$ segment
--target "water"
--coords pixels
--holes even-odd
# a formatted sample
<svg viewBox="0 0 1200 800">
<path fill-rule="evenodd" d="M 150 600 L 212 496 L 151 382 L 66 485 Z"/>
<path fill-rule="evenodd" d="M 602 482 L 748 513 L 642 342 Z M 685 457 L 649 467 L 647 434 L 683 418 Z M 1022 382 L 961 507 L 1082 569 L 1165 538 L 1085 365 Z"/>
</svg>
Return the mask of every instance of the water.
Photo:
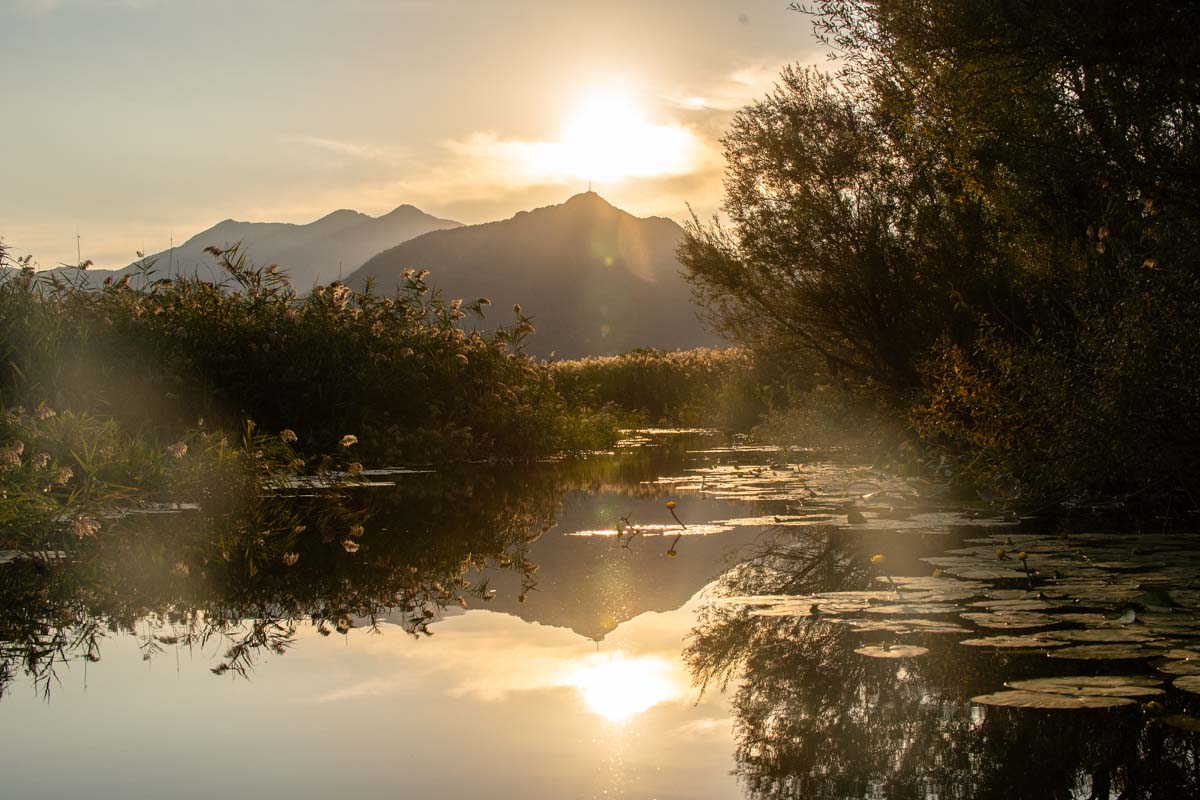
<svg viewBox="0 0 1200 800">
<path fill-rule="evenodd" d="M 1191 670 L 1190 642 L 1199 642 L 1194 541 L 1150 536 L 1134 553 L 1124 538 L 1036 535 L 866 468 L 817 463 L 813 454 L 729 447 L 724 436 L 647 433 L 611 455 L 531 467 L 479 466 L 451 474 L 394 475 L 397 487 L 356 490 L 370 517 L 356 553 L 345 552 L 342 531 L 311 528 L 294 543 L 295 566 L 260 564 L 252 577 L 197 514 L 148 516 L 109 557 L 56 569 L 6 563 L 0 645 L 7 671 L 0 706 L 0 795 L 7 797 L 495 797 L 499 798 L 974 797 L 1189 797 L 1200 787 L 1197 734 L 1184 729 L 1197 704 L 1169 681 Z M 1165 680 L 1113 708 L 1071 711 L 988 707 L 970 698 L 1002 691 L 1007 680 L 1098 674 Z M 1049 657 L 1099 643 L 1134 649 L 1115 658 Z M 960 644 L 996 635 L 1034 637 L 1019 649 Z M 903 644 L 929 651 L 913 658 L 867 657 Z M 845 504 L 853 497 L 865 519 L 850 525 Z"/>
</svg>

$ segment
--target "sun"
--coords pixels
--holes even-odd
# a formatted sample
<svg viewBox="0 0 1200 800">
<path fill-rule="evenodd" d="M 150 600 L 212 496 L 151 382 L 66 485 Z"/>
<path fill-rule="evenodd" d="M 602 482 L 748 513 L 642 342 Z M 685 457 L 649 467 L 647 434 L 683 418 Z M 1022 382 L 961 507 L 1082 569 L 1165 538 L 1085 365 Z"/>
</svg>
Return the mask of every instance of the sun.
<svg viewBox="0 0 1200 800">
<path fill-rule="evenodd" d="M 642 110 L 627 97 L 616 93 L 597 93 L 581 101 L 567 119 L 557 140 L 544 143 L 530 154 L 532 171 L 569 180 L 604 182 L 616 182 L 624 179 L 682 174 L 692 170 L 696 158 L 697 142 L 689 130 L 674 124 L 659 124 L 649 121 Z"/>
</svg>

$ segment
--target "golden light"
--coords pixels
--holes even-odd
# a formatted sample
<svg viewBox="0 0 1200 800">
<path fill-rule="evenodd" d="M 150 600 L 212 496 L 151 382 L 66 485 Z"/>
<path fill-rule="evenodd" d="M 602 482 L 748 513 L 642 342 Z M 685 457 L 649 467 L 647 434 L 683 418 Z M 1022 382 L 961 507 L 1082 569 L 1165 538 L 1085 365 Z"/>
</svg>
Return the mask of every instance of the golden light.
<svg viewBox="0 0 1200 800">
<path fill-rule="evenodd" d="M 567 683 L 576 688 L 588 709 L 612 722 L 622 722 L 653 707 L 676 697 L 681 692 L 672 679 L 672 665 L 662 658 L 654 657 L 627 658 L 619 652 L 611 656 L 594 655 L 568 675 Z"/>
<path fill-rule="evenodd" d="M 526 151 L 526 168 L 530 173 L 545 177 L 603 182 L 610 182 L 632 177 L 649 177 L 687 173 L 693 168 L 698 152 L 697 140 L 689 131 L 677 125 L 656 124 L 647 120 L 641 110 L 623 96 L 616 94 L 599 94 L 593 96 L 579 106 L 567 121 L 558 140 L 539 143 Z"/>
</svg>

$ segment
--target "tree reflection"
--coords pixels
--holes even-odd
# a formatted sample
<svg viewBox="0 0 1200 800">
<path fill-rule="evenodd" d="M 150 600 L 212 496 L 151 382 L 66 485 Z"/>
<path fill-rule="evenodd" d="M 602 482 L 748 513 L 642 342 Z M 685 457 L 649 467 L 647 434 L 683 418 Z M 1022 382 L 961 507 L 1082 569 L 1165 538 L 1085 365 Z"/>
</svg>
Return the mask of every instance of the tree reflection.
<svg viewBox="0 0 1200 800">
<path fill-rule="evenodd" d="M 527 558 L 529 544 L 552 524 L 571 481 L 552 469 L 514 472 L 496 469 L 449 475 L 413 476 L 395 489 L 358 490 L 349 497 L 303 491 L 292 497 L 271 499 L 238 513 L 129 514 L 107 527 L 112 532 L 103 542 L 64 561 L 35 552 L 0 566 L 0 697 L 22 673 L 49 696 L 64 663 L 100 660 L 102 641 L 111 634 L 135 635 L 146 660 L 172 649 L 221 644 L 213 672 L 248 674 L 261 654 L 285 654 L 304 623 L 326 636 L 363 626 L 377 629 L 384 620 L 417 638 L 432 634 L 429 627 L 447 608 L 485 603 L 494 595 L 482 573 L 485 568 L 510 569 L 519 575 L 523 592 L 535 587 L 537 566 Z"/>
<path fill-rule="evenodd" d="M 853 652 L 870 638 L 824 616 L 756 616 L 747 607 L 717 603 L 704 610 L 685 655 L 697 683 L 704 687 L 733 687 L 737 772 L 750 798 L 972 798 L 981 797 L 1094 798 L 1124 797 L 1169 798 L 1200 796 L 1200 734 L 1184 732 L 1143 716 L 1136 705 L 1108 711 L 1057 712 L 983 707 L 970 703 L 971 696 L 997 690 L 1006 680 L 1070 669 L 1043 658 L 979 653 L 957 644 L 956 636 L 926 635 L 920 643 L 931 648 L 927 656 L 908 660 L 869 659 Z M 868 588 L 870 573 L 852 538 L 832 530 L 773 536 L 752 559 L 723 577 L 718 592 L 725 595 L 796 594 Z"/>
</svg>

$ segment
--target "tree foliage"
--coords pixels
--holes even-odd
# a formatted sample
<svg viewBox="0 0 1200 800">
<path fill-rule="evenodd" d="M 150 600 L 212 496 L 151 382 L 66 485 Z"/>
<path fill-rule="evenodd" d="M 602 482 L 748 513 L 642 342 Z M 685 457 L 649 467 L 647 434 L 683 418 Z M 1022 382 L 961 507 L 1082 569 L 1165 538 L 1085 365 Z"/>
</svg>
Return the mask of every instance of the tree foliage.
<svg viewBox="0 0 1200 800">
<path fill-rule="evenodd" d="M 839 66 L 836 75 L 787 68 L 773 94 L 738 114 L 724 141 L 728 163 L 725 208 L 730 225 L 692 223 L 681 254 L 699 294 L 726 330 L 758 348 L 813 350 L 860 382 L 878 384 L 893 408 L 910 408 L 921 434 L 976 468 L 975 479 L 1001 481 L 1006 490 L 1062 495 L 1090 491 L 1194 489 L 1195 480 L 1184 478 L 1200 439 L 1200 367 L 1177 342 L 1200 322 L 1196 289 L 1200 202 L 1200 8 L 1183 2 L 1038 2 L 827 0 L 804 9 Z"/>
</svg>

